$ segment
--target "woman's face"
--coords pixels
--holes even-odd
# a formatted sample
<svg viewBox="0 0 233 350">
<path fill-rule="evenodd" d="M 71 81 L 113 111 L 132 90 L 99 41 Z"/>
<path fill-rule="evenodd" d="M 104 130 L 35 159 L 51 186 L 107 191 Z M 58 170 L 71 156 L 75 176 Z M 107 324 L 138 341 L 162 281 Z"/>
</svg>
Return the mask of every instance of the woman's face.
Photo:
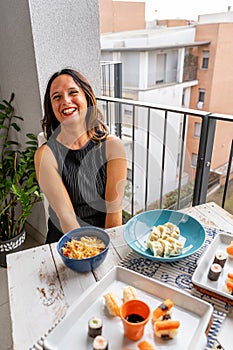
<svg viewBox="0 0 233 350">
<path fill-rule="evenodd" d="M 74 81 L 72 77 L 66 74 L 63 74 L 54 79 L 51 85 L 50 92 L 50 97 L 53 111 L 58 121 L 63 124 L 69 124 L 75 122 L 84 122 L 87 110 L 87 102 L 85 94 L 81 87 L 78 86 Z"/>
</svg>

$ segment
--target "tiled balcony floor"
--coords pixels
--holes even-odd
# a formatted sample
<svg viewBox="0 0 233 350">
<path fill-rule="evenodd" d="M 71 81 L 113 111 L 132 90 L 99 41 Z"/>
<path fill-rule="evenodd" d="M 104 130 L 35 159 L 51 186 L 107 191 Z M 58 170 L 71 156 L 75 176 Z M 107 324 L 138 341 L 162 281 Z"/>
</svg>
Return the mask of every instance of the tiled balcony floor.
<svg viewBox="0 0 233 350">
<path fill-rule="evenodd" d="M 0 349 L 3 350 L 13 350 L 12 337 L 11 321 L 10 317 L 9 302 L 8 294 L 7 273 L 7 269 L 2 267 L 0 267 Z M 39 245 L 32 237 L 28 236 L 27 237 L 24 249 L 27 249 Z"/>
</svg>

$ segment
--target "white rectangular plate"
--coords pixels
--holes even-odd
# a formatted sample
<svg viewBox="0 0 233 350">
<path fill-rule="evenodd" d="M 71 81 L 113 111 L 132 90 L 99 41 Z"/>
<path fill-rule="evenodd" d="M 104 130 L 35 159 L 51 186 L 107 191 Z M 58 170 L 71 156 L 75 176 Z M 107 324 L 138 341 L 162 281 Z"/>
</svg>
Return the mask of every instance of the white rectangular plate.
<svg viewBox="0 0 233 350">
<path fill-rule="evenodd" d="M 122 350 L 128 347 L 133 350 L 138 350 L 137 344 L 140 341 L 134 342 L 124 337 L 123 327 L 120 317 L 110 317 L 105 306 L 103 295 L 109 292 L 113 292 L 117 294 L 119 302 L 122 303 L 122 291 L 124 286 L 130 285 L 135 287 L 138 292 L 138 298 L 148 303 L 152 312 L 165 298 L 171 298 L 175 304 L 172 314 L 172 319 L 180 320 L 181 324 L 178 334 L 173 340 L 163 340 L 159 339 L 154 336 L 151 321 L 146 325 L 144 335 L 141 340 L 146 340 L 155 346 L 156 350 L 175 350 L 179 349 L 186 350 L 202 350 L 206 345 L 206 340 L 205 331 L 209 323 L 213 310 L 212 306 L 208 303 L 191 296 L 180 290 L 169 286 L 161 282 L 153 280 L 137 273 L 121 267 L 115 267 L 100 281 L 92 288 L 79 298 L 68 314 L 55 328 L 44 341 L 44 347 L 48 350 L 62 350 L 66 349 L 73 350 L 92 350 L 92 341 L 88 335 L 88 320 L 93 316 L 102 318 L 103 322 L 103 330 L 102 334 L 109 340 L 109 349 L 114 350 Z"/>
<path fill-rule="evenodd" d="M 233 296 L 226 292 L 225 287 L 225 282 L 227 277 L 227 273 L 229 272 L 233 273 L 233 259 L 228 257 L 223 269 L 218 280 L 219 281 L 212 281 L 208 279 L 208 274 L 210 267 L 213 262 L 215 255 L 218 251 L 222 251 L 226 253 L 226 248 L 233 240 L 233 236 L 229 234 L 220 233 L 215 236 L 213 241 L 206 250 L 201 257 L 197 267 L 192 277 L 192 281 L 194 285 L 202 289 L 207 294 L 211 295 L 224 301 L 229 301 L 232 305 L 233 301 Z"/>
<path fill-rule="evenodd" d="M 232 333 L 233 325 L 233 310 L 232 308 L 229 312 L 222 325 L 218 335 L 218 340 L 223 348 L 226 350 L 230 350 L 232 349 L 233 339 L 233 331 Z"/>
</svg>

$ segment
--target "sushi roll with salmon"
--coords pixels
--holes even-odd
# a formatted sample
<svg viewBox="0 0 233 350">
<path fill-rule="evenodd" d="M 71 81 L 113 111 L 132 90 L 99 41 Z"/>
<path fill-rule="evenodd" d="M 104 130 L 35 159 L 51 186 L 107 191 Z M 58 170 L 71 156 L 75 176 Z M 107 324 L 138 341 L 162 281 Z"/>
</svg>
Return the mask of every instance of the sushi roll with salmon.
<svg viewBox="0 0 233 350">
<path fill-rule="evenodd" d="M 106 306 L 108 311 L 111 316 L 119 316 L 120 314 L 120 308 L 118 302 L 117 297 L 114 293 L 110 292 L 104 295 L 105 303 Z"/>
<path fill-rule="evenodd" d="M 227 293 L 231 294 L 232 296 L 233 294 L 233 281 L 231 280 L 227 280 L 225 285 Z"/>
<path fill-rule="evenodd" d="M 157 321 L 163 320 L 165 319 L 169 319 L 172 311 L 172 309 L 174 305 L 173 301 L 170 299 L 165 299 L 152 313 L 152 323 L 154 323 Z"/>
<path fill-rule="evenodd" d="M 227 246 L 226 251 L 227 253 L 230 258 L 233 258 L 233 241 L 231 241 L 230 245 Z"/>
<path fill-rule="evenodd" d="M 162 321 L 158 321 L 154 323 L 154 333 L 157 337 L 165 339 L 173 339 L 177 334 L 180 326 L 180 322 L 177 320 L 164 320 Z"/>
<path fill-rule="evenodd" d="M 227 279 L 233 282 L 233 273 L 228 273 L 227 275 Z"/>
<path fill-rule="evenodd" d="M 108 350 L 108 341 L 105 337 L 101 336 L 98 336 L 94 338 L 93 343 L 93 350 Z"/>
<path fill-rule="evenodd" d="M 151 345 L 151 344 L 144 340 L 145 341 L 140 341 L 142 342 L 138 343 L 137 347 L 138 345 L 139 350 L 156 350 L 154 346 Z"/>
<path fill-rule="evenodd" d="M 232 295 L 233 295 L 233 273 L 229 273 L 228 272 L 227 277 L 225 285 L 226 292 Z"/>
<path fill-rule="evenodd" d="M 218 263 L 215 263 L 211 264 L 208 274 L 208 279 L 212 281 L 216 281 L 218 280 L 221 273 L 222 269 L 221 265 L 217 264 Z"/>
</svg>

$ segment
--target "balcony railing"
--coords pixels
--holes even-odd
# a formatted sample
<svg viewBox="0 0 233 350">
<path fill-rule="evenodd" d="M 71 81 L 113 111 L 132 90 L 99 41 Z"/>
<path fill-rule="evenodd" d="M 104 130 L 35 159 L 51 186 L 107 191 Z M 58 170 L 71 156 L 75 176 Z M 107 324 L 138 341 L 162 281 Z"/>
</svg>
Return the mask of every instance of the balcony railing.
<svg viewBox="0 0 233 350">
<path fill-rule="evenodd" d="M 124 210 L 133 216 L 140 211 L 163 208 L 179 209 L 193 205 L 206 203 L 210 184 L 209 178 L 212 173 L 211 162 L 217 123 L 233 123 L 233 115 L 221 115 L 208 113 L 204 111 L 173 107 L 124 99 L 103 96 L 97 98 L 98 104 L 103 112 L 111 133 L 115 133 L 124 141 L 126 150 L 128 167 L 128 176 L 124 201 Z M 200 137 L 196 137 L 195 141 L 199 143 L 196 164 L 193 164 L 192 156 L 189 152 L 187 144 L 189 125 L 189 121 L 193 116 L 200 124 L 201 128 Z M 229 182 L 231 171 L 229 167 L 225 177 Z M 232 158 L 229 154 L 229 166 Z M 216 186 L 216 178 L 213 182 Z"/>
</svg>

